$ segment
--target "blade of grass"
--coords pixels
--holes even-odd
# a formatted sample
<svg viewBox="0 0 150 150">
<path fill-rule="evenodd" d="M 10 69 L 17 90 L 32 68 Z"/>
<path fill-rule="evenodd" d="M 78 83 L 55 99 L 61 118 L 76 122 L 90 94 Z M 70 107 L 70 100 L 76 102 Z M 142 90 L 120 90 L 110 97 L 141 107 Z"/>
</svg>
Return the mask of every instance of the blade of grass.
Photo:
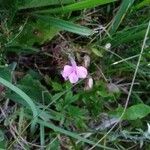
<svg viewBox="0 0 150 150">
<path fill-rule="evenodd" d="M 109 33 L 111 34 L 115 33 L 121 23 L 125 16 L 127 12 L 134 2 L 136 0 L 123 0 L 119 9 L 115 17 L 114 18 L 109 30 L 110 30 Z"/>
<path fill-rule="evenodd" d="M 134 9 L 139 9 L 145 6 L 150 6 L 150 0 L 145 0 L 136 5 Z"/>
<path fill-rule="evenodd" d="M 114 2 L 117 0 L 83 0 L 85 1 L 76 2 L 73 4 L 72 4 L 62 7 L 51 9 L 43 10 L 39 10 L 35 12 L 39 13 L 66 13 L 70 12 L 84 9 L 91 8 L 102 5 Z"/>
<path fill-rule="evenodd" d="M 33 112 L 33 116 L 34 120 L 31 128 L 32 130 L 33 133 L 34 131 L 34 130 L 36 122 L 36 118 L 38 115 L 38 113 L 35 105 L 30 97 L 17 87 L 15 86 L 11 83 L 4 79 L 0 77 L 0 84 L 1 84 L 13 91 L 21 97 L 28 105 L 32 111 Z"/>
<path fill-rule="evenodd" d="M 134 40 L 141 40 L 145 33 L 148 23 L 144 23 L 144 24 L 136 26 L 126 29 L 123 30 L 115 33 L 116 34 L 113 34 L 111 39 L 110 40 L 108 36 L 107 38 L 103 39 L 102 43 L 110 42 L 114 48 L 115 47 L 116 47 L 122 44 L 129 43 Z M 150 33 L 149 34 L 150 36 Z"/>
<path fill-rule="evenodd" d="M 90 29 L 89 28 L 74 24 L 74 23 L 68 21 L 64 21 L 64 20 L 51 17 L 48 16 L 36 15 L 35 16 L 42 20 L 46 22 L 50 22 L 48 23 L 53 26 L 67 31 L 81 35 L 86 36 L 93 35 L 94 33 L 94 31 Z"/>
<path fill-rule="evenodd" d="M 29 2 L 24 3 L 26 4 L 20 5 L 19 10 L 24 9 L 35 8 L 39 7 L 43 7 L 55 5 L 60 5 L 69 4 L 74 2 L 74 0 L 33 0 Z"/>
<path fill-rule="evenodd" d="M 24 117 L 24 108 L 20 108 L 19 117 L 19 119 L 18 126 L 19 124 L 18 129 L 18 133 L 21 133 L 23 125 Z"/>
<path fill-rule="evenodd" d="M 44 126 L 40 124 L 40 142 L 42 147 L 46 146 L 45 145 L 45 130 Z"/>
<path fill-rule="evenodd" d="M 43 121 L 38 119 L 37 122 L 40 124 L 53 130 L 56 132 L 60 132 L 61 133 L 69 136 L 76 139 L 88 144 L 93 145 L 96 143 L 92 141 L 87 139 L 80 136 L 76 133 L 74 133 L 70 131 L 68 131 L 59 127 L 58 127 L 53 124 Z M 97 147 L 103 148 L 107 150 L 116 150 L 112 148 L 111 148 L 98 144 Z"/>
</svg>

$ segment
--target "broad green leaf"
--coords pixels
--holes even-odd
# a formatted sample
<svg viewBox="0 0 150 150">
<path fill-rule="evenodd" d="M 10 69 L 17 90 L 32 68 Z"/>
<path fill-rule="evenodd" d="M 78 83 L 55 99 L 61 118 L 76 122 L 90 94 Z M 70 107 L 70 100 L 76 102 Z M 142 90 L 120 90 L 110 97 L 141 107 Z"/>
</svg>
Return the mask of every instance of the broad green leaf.
<svg viewBox="0 0 150 150">
<path fill-rule="evenodd" d="M 131 106 L 128 108 L 127 109 L 122 119 L 127 120 L 134 120 L 141 119 L 145 117 L 150 114 L 150 106 L 149 106 L 145 104 L 141 103 L 142 104 L 136 104 L 132 106 Z M 111 114 L 114 116 L 118 117 L 119 118 L 122 114 L 124 108 L 122 107 L 118 107 L 116 110 L 110 113 Z"/>
<path fill-rule="evenodd" d="M 102 5 L 114 2 L 117 0 L 84 0 L 82 1 L 76 2 L 73 4 L 72 4 L 65 6 L 57 8 L 45 10 L 37 11 L 35 12 L 42 13 L 66 13 L 70 12 L 84 9 L 91 8 Z"/>
<path fill-rule="evenodd" d="M 150 106 L 143 104 L 136 104 L 138 105 L 134 105 L 130 107 L 127 109 L 125 114 L 124 119 L 129 120 L 133 120 L 140 119 L 147 116 L 150 112 Z"/>
<path fill-rule="evenodd" d="M 47 41 L 49 41 L 58 33 L 59 29 L 54 27 L 55 26 L 50 25 L 47 21 L 43 22 L 42 20 L 38 19 L 34 22 L 30 20 L 28 21 L 23 30 L 20 34 L 13 42 L 13 43 L 10 44 L 11 47 L 16 47 L 14 46 L 22 45 L 22 47 L 24 47 L 24 50 L 27 46 L 27 48 L 33 46 L 33 44 L 42 44 Z M 33 51 L 32 48 L 31 50 Z"/>
<path fill-rule="evenodd" d="M 110 28 L 110 32 L 109 30 L 110 34 L 111 34 L 115 33 L 121 23 L 125 16 L 127 12 L 134 2 L 136 0 L 123 0 L 119 9 L 116 15 L 113 20 L 112 24 Z"/>
<path fill-rule="evenodd" d="M 74 33 L 85 36 L 88 36 L 94 34 L 94 31 L 88 28 L 78 25 L 75 24 L 71 22 L 62 20 L 62 19 L 53 18 L 53 17 L 38 15 L 34 15 L 37 17 L 42 20 L 46 23 L 49 23 L 49 25 L 53 26 L 60 29 L 68 31 Z"/>
</svg>

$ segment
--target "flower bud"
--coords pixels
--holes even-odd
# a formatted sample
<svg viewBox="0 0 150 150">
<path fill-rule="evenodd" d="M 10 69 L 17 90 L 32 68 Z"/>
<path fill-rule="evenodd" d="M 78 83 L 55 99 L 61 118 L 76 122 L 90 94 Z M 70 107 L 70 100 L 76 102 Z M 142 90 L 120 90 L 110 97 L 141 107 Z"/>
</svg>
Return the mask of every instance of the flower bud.
<svg viewBox="0 0 150 150">
<path fill-rule="evenodd" d="M 90 63 L 90 57 L 87 55 L 85 55 L 84 58 L 84 65 L 87 69 L 89 67 Z"/>
<path fill-rule="evenodd" d="M 105 49 L 108 50 L 111 48 L 111 43 L 107 43 L 105 46 Z"/>
<path fill-rule="evenodd" d="M 86 85 L 85 90 L 91 90 L 93 87 L 93 78 L 91 77 L 90 76 L 87 80 L 87 81 Z"/>
</svg>

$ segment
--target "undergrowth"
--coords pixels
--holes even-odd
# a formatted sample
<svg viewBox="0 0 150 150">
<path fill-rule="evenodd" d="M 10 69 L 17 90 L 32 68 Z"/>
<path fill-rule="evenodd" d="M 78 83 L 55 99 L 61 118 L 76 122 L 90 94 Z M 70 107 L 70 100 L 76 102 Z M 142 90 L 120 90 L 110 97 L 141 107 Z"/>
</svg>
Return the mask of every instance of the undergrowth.
<svg viewBox="0 0 150 150">
<path fill-rule="evenodd" d="M 28 150 L 32 149 L 49 150 L 97 150 L 102 149 L 107 150 L 140 150 L 150 150 L 150 126 L 149 122 L 150 116 L 150 30 L 150 1 L 148 0 L 89 0 L 1 0 L 0 3 L 0 149 L 13 150 Z M 69 68 L 74 69 L 74 73 L 78 72 L 76 81 L 74 76 L 66 75 L 65 66 Z"/>
</svg>

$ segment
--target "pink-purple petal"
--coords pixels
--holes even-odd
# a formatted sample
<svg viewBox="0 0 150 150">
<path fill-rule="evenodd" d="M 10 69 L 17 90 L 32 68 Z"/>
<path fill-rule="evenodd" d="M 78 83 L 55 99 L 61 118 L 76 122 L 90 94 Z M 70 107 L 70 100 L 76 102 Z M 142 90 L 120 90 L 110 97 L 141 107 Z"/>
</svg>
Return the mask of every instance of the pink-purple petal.
<svg viewBox="0 0 150 150">
<path fill-rule="evenodd" d="M 79 79 L 76 73 L 74 72 L 70 74 L 68 78 L 70 79 L 68 80 L 72 83 L 74 83 L 78 82 Z"/>
<path fill-rule="evenodd" d="M 61 73 L 64 79 L 67 80 L 68 76 L 72 73 L 73 69 L 72 66 L 66 65 L 65 64 L 63 71 Z"/>
<path fill-rule="evenodd" d="M 86 68 L 82 66 L 77 66 L 77 71 L 76 69 L 77 73 L 77 76 L 80 78 L 86 78 L 86 77 L 88 73 Z"/>
</svg>

